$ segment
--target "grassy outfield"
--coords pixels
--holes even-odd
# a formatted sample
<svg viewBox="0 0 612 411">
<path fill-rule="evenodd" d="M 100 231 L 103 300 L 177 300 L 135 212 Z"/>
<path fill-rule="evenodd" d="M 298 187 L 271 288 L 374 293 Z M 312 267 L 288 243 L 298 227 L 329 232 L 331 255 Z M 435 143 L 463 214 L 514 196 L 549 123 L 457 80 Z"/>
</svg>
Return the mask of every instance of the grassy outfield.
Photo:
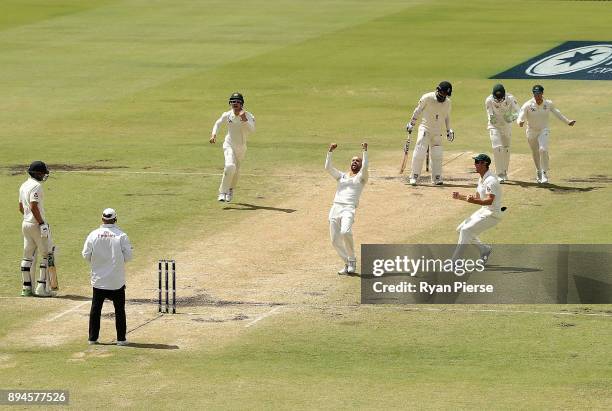
<svg viewBox="0 0 612 411">
<path fill-rule="evenodd" d="M 136 246 L 136 267 L 148 267 L 157 258 L 169 257 L 192 239 L 193 226 L 206 235 L 223 229 L 247 215 L 223 212 L 215 197 L 220 177 L 188 173 L 219 173 L 222 168 L 222 147 L 207 145 L 210 129 L 234 90 L 244 92 L 247 109 L 256 114 L 258 131 L 249 144 L 244 174 L 238 195 L 241 202 L 275 206 L 291 181 L 272 175 L 305 173 L 321 166 L 326 146 L 331 140 L 357 149 L 362 140 L 370 141 L 373 168 L 378 156 L 396 150 L 399 163 L 404 127 L 419 97 L 445 78 L 453 83 L 453 125 L 458 137 L 446 150 L 491 152 L 483 104 L 495 81 L 486 78 L 567 40 L 608 40 L 610 4 L 603 2 L 531 1 L 343 1 L 327 2 L 268 1 L 228 2 L 110 0 L 53 2 L 38 0 L 3 2 L 0 23 L 0 141 L 0 249 L 0 297 L 15 297 L 20 290 L 19 265 L 22 251 L 17 196 L 27 163 L 40 158 L 52 166 L 52 176 L 45 184 L 47 215 L 60 250 L 62 292 L 80 295 L 89 292 L 87 267 L 79 256 L 83 239 L 97 225 L 102 208 L 116 207 L 120 223 Z M 361 308 L 339 316 L 310 312 L 301 316 L 263 321 L 236 343 L 194 351 L 110 350 L 105 356 L 74 357 L 85 348 L 81 341 L 45 350 L 12 348 L 0 354 L 0 388 L 55 388 L 53 376 L 60 375 L 76 406 L 128 405 L 138 409 L 204 403 L 212 408 L 242 408 L 255 401 L 263 408 L 369 408 L 418 406 L 428 408 L 609 408 L 612 388 L 609 317 L 512 316 L 477 313 L 406 312 L 395 308 Z M 609 142 L 612 93 L 605 82 L 543 80 L 547 97 L 578 124 L 572 129 L 552 119 L 551 158 L 553 190 L 529 186 L 528 195 L 513 195 L 519 187 L 504 186 L 509 211 L 503 223 L 486 235 L 488 241 L 510 243 L 611 243 L 612 223 L 605 216 L 610 201 Z M 47 314 L 33 299 L 30 306 L 0 298 L 0 338 Z M 457 215 L 426 235 L 406 233 L 406 241 L 454 243 L 454 227 L 463 215 Z M 521 103 L 529 98 L 533 80 L 503 81 Z M 530 153 L 522 131 L 514 128 L 514 153 Z M 337 155 L 339 165 L 352 153 L 344 150 Z"/>
</svg>

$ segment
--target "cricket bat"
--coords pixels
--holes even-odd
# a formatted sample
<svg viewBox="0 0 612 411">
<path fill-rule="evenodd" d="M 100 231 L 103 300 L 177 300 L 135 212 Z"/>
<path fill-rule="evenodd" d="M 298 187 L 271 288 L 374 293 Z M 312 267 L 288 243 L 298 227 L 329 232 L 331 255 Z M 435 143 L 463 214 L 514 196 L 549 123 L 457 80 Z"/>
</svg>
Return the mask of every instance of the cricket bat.
<svg viewBox="0 0 612 411">
<path fill-rule="evenodd" d="M 430 161 L 430 152 L 429 145 L 427 149 L 426 160 L 426 166 L 425 170 L 428 171 L 429 171 Z"/>
<path fill-rule="evenodd" d="M 409 135 L 405 142 L 403 149 L 404 153 L 401 164 L 400 169 L 400 173 L 401 175 L 404 171 L 407 164 L 409 150 L 410 142 L 410 135 Z"/>
<path fill-rule="evenodd" d="M 58 282 L 57 273 L 55 262 L 55 257 L 54 255 L 55 247 L 54 245 L 48 257 L 48 270 L 49 276 L 50 286 L 53 291 L 57 291 L 59 288 Z"/>
</svg>

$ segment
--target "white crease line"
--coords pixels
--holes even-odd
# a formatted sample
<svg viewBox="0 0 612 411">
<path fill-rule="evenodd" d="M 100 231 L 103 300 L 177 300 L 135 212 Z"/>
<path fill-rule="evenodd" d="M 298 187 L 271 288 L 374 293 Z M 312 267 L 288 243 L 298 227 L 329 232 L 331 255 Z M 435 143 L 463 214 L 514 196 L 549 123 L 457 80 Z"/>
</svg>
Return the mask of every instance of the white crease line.
<svg viewBox="0 0 612 411">
<path fill-rule="evenodd" d="M 268 317 L 278 310 L 284 306 L 278 306 L 265 313 L 260 315 L 244 326 L 246 327 L 250 327 L 254 325 L 261 320 Z"/>
<path fill-rule="evenodd" d="M 46 321 L 51 322 L 71 312 L 75 311 L 85 305 L 90 304 L 90 301 L 86 301 L 81 303 L 76 306 L 57 315 Z"/>
</svg>

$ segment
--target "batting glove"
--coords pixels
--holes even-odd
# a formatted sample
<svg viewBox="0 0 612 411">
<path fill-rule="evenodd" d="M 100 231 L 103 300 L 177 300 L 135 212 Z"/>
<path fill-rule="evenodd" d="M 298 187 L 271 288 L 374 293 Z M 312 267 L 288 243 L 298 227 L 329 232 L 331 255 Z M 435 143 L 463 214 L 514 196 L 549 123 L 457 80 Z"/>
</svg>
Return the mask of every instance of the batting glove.
<svg viewBox="0 0 612 411">
<path fill-rule="evenodd" d="M 449 142 L 453 142 L 455 138 L 455 134 L 453 130 L 452 129 L 448 129 L 450 130 L 447 130 L 447 139 Z"/>
<path fill-rule="evenodd" d="M 408 123 L 406 127 L 407 132 L 410 134 L 411 134 L 414 126 L 412 123 Z"/>
<path fill-rule="evenodd" d="M 39 227 L 41 236 L 43 238 L 48 238 L 49 236 L 49 225 L 45 223 L 41 223 Z"/>
</svg>

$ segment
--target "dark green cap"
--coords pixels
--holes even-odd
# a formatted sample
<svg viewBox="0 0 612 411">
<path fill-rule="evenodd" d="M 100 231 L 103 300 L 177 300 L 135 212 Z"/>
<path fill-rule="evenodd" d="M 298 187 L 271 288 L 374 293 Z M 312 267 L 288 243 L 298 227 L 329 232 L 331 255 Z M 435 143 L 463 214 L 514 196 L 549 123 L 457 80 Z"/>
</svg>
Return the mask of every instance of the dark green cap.
<svg viewBox="0 0 612 411">
<path fill-rule="evenodd" d="M 532 90 L 533 93 L 536 94 L 543 94 L 544 90 L 543 86 L 539 85 L 535 85 Z"/>
<path fill-rule="evenodd" d="M 476 156 L 472 157 L 476 162 L 483 161 L 487 163 L 487 165 L 490 165 L 491 163 L 491 158 L 487 155 L 483 153 L 481 153 Z"/>
<path fill-rule="evenodd" d="M 505 90 L 504 86 L 501 84 L 497 84 L 493 87 L 492 94 L 496 99 L 500 99 L 504 98 L 506 93 Z"/>
</svg>

